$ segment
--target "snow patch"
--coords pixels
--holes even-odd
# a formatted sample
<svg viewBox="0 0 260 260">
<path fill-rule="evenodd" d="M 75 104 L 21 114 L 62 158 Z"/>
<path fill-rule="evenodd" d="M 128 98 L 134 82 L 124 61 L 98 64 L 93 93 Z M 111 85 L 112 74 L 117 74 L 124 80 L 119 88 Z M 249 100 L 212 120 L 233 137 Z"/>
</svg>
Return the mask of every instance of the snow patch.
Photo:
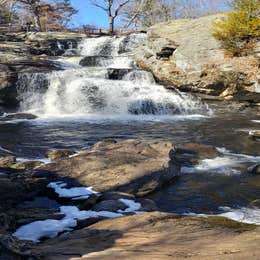
<svg viewBox="0 0 260 260">
<path fill-rule="evenodd" d="M 68 185 L 66 183 L 59 181 L 61 182 L 52 182 L 46 187 L 54 189 L 54 191 L 60 196 L 58 197 L 68 198 L 72 198 L 73 200 L 77 200 L 86 199 L 90 197 L 90 196 L 94 194 L 98 194 L 98 192 L 94 191 L 92 187 L 82 187 L 64 188 Z"/>
<path fill-rule="evenodd" d="M 50 162 L 52 161 L 47 158 L 35 158 L 31 159 L 29 158 L 17 157 L 16 160 L 18 162 L 22 162 L 35 161 L 39 161 L 44 163 L 45 164 L 52 163 Z"/>
<path fill-rule="evenodd" d="M 124 199 L 119 199 L 119 201 L 123 203 L 128 207 L 124 210 L 118 210 L 118 212 L 123 213 L 135 213 L 141 208 L 141 204 L 132 200 Z"/>
<path fill-rule="evenodd" d="M 60 209 L 60 214 L 64 214 L 66 216 L 60 220 L 54 220 L 50 219 L 42 221 L 36 221 L 26 225 L 19 227 L 13 235 L 15 237 L 22 240 L 28 240 L 32 241 L 37 242 L 42 238 L 52 238 L 56 237 L 60 233 L 66 231 L 70 231 L 77 226 L 77 220 L 85 220 L 85 219 L 102 217 L 109 218 L 114 218 L 123 216 L 123 214 L 106 211 L 81 211 L 75 206 L 61 206 Z"/>
</svg>

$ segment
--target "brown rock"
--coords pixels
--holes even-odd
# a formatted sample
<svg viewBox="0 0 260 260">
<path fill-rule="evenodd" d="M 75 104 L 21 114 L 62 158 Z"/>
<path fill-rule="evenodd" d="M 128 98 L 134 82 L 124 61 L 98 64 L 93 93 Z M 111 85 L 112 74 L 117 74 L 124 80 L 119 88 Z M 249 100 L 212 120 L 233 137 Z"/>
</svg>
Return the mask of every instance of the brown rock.
<svg viewBox="0 0 260 260">
<path fill-rule="evenodd" d="M 63 177 L 69 177 L 78 181 L 81 185 L 93 187 L 97 192 L 120 191 L 140 196 L 143 196 L 161 188 L 163 185 L 167 184 L 176 179 L 179 173 L 179 165 L 169 160 L 169 152 L 172 148 L 172 144 L 168 142 L 137 140 L 127 140 L 119 143 L 100 143 L 89 150 L 82 151 L 79 155 L 38 168 L 37 170 L 46 172 L 55 173 L 56 178 Z"/>
<path fill-rule="evenodd" d="M 44 163 L 40 161 L 25 161 L 23 162 L 19 162 L 12 165 L 11 164 L 11 168 L 15 169 L 24 170 L 31 170 L 36 168 L 42 165 Z"/>
<path fill-rule="evenodd" d="M 187 163 L 189 164 L 193 164 L 198 162 L 199 160 L 208 158 L 209 159 L 216 158 L 219 154 L 219 153 L 216 148 L 210 145 L 191 143 L 189 143 L 179 147 L 175 147 L 170 153 L 170 157 L 174 160 L 175 160 L 183 164 Z"/>
<path fill-rule="evenodd" d="M 259 228 L 253 225 L 239 223 L 225 218 L 219 217 L 202 218 L 194 217 L 182 217 L 172 214 L 168 214 L 155 212 L 101 221 L 87 228 L 69 233 L 34 246 L 29 243 L 27 245 L 22 242 L 9 237 L 2 240 L 2 244 L 7 248 L 14 250 L 20 255 L 37 257 L 41 259 L 55 260 L 80 259 L 145 259 L 182 259 L 186 258 L 199 260 L 202 259 L 257 259 L 260 252 L 259 246 L 260 240 Z"/>
<path fill-rule="evenodd" d="M 62 158 L 69 157 L 71 155 L 75 154 L 75 151 L 70 150 L 66 150 L 64 149 L 62 150 L 51 150 L 47 152 L 46 156 L 50 159 L 54 161 Z"/>
<path fill-rule="evenodd" d="M 0 121 L 5 121 L 20 120 L 29 119 L 27 120 L 35 119 L 38 117 L 32 114 L 24 113 L 18 113 L 16 114 L 10 114 L 5 116 L 0 119 Z"/>
<path fill-rule="evenodd" d="M 10 166 L 16 163 L 16 157 L 14 156 L 2 156 L 4 157 L 0 157 L 0 168 L 7 168 L 12 167 Z"/>
</svg>

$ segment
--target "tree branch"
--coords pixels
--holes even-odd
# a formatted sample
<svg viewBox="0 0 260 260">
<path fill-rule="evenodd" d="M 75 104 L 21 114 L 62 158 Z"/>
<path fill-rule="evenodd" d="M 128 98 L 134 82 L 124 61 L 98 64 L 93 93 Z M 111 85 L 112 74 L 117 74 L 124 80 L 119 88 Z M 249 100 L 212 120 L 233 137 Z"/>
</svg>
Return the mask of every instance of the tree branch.
<svg viewBox="0 0 260 260">
<path fill-rule="evenodd" d="M 92 5 L 93 5 L 101 9 L 106 12 L 109 10 L 105 7 L 96 3 L 93 1 L 91 1 Z"/>
<path fill-rule="evenodd" d="M 130 0 L 126 0 L 126 1 L 120 4 L 119 5 L 116 9 L 114 15 L 114 17 L 117 17 L 119 12 L 124 6 L 130 2 Z"/>
</svg>

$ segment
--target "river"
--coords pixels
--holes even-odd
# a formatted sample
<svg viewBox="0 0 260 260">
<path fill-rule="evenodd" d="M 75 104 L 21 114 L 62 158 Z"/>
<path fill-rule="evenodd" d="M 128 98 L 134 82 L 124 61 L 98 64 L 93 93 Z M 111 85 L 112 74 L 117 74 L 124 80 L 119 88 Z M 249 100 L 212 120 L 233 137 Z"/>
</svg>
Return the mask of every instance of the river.
<svg viewBox="0 0 260 260">
<path fill-rule="evenodd" d="M 169 140 L 176 145 L 193 142 L 213 145 L 219 149 L 221 156 L 212 160 L 204 160 L 194 169 L 183 169 L 183 174 L 177 182 L 149 197 L 155 201 L 160 209 L 165 212 L 214 214 L 223 212 L 223 207 L 252 209 L 252 202 L 260 198 L 260 176 L 246 173 L 248 167 L 260 162 L 260 147 L 259 142 L 249 137 L 248 132 L 259 127 L 259 114 L 253 109 L 247 109 L 239 111 L 226 103 L 213 103 L 207 104 L 188 94 L 181 93 L 176 90 L 167 90 L 162 86 L 157 84 L 150 73 L 141 70 L 134 64 L 132 51 L 145 37 L 138 34 L 124 37 L 104 37 L 82 40 L 77 49 L 68 50 L 65 55 L 57 60 L 64 70 L 60 71 L 47 73 L 21 74 L 18 83 L 19 96 L 21 101 L 20 112 L 33 113 L 39 117 L 35 120 L 20 120 L 0 123 L 0 145 L 12 151 L 21 159 L 43 159 L 47 150 L 54 148 L 60 149 L 65 148 L 78 150 L 88 147 L 101 140 L 111 138 L 119 140 L 134 138 Z M 254 208 L 256 212 L 254 218 L 259 220 L 259 208 Z M 85 57 L 84 66 L 79 65 L 79 61 Z"/>
</svg>

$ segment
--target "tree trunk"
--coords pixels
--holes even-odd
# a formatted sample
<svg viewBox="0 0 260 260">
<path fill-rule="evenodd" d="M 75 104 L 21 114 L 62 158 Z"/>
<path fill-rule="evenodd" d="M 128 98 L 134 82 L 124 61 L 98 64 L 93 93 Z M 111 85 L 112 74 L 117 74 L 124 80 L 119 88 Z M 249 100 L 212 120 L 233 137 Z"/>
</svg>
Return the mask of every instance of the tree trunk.
<svg viewBox="0 0 260 260">
<path fill-rule="evenodd" d="M 34 15 L 34 21 L 36 29 L 41 32 L 42 30 L 42 28 L 40 18 L 40 14 L 38 8 L 39 7 L 35 7 L 33 11 Z"/>
<path fill-rule="evenodd" d="M 114 18 L 115 17 L 111 16 L 109 18 L 109 32 L 112 36 L 114 33 Z"/>
</svg>

